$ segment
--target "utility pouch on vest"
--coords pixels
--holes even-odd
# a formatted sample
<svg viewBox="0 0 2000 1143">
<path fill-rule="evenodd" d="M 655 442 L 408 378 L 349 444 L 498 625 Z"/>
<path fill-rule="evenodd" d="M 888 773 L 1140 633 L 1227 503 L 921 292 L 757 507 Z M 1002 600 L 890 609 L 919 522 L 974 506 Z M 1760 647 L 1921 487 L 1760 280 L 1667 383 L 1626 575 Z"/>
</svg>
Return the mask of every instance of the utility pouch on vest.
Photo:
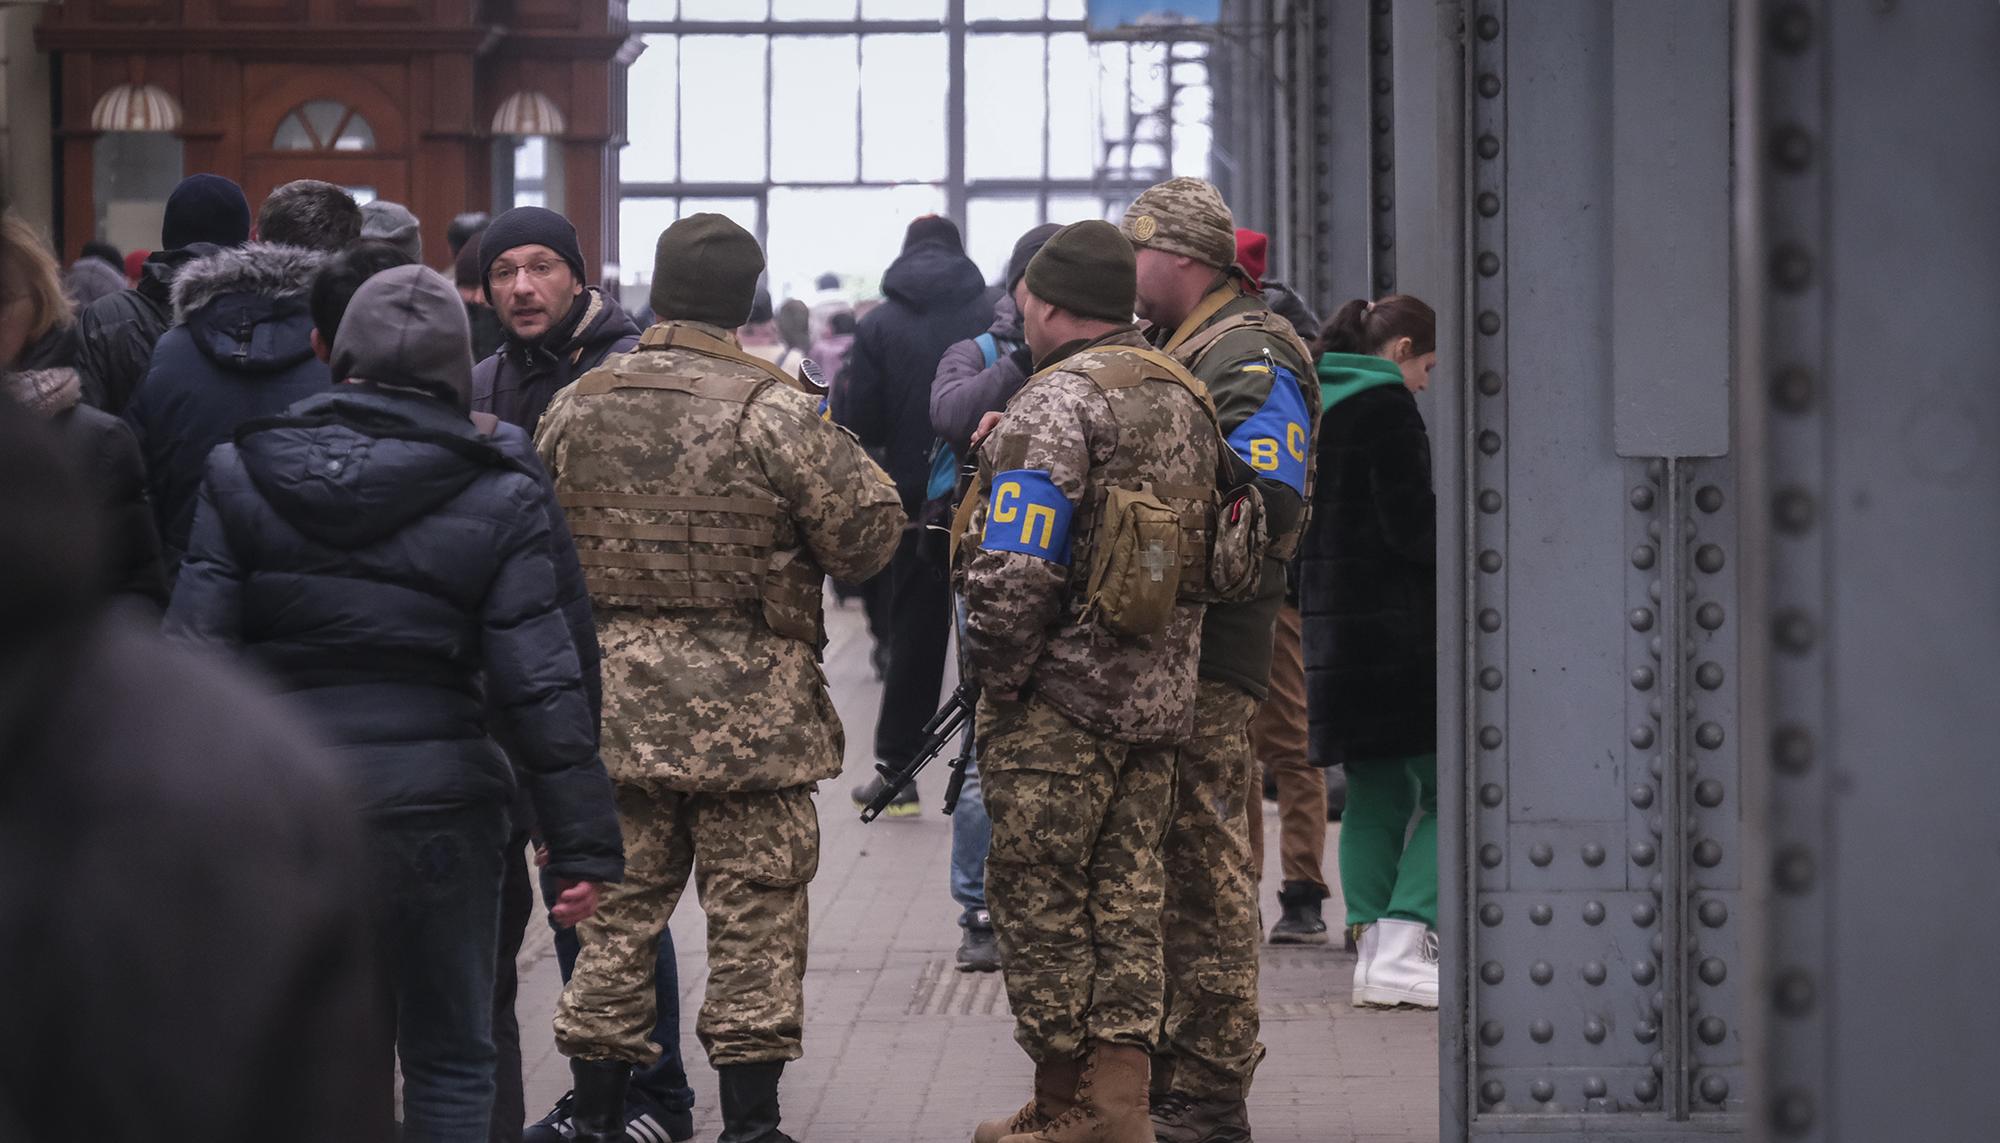
<svg viewBox="0 0 2000 1143">
<path fill-rule="evenodd" d="M 1180 593 L 1182 557 L 1182 514 L 1156 494 L 1149 483 L 1136 490 L 1117 486 L 1107 491 L 1096 529 L 1083 615 L 1112 633 L 1128 636 L 1152 634 L 1166 629 Z"/>
<path fill-rule="evenodd" d="M 1220 493 L 1215 511 L 1208 570 L 1209 589 L 1208 602 L 1236 602 L 1255 597 L 1260 582 L 1263 558 L 1269 547 L 1268 527 L 1261 488 L 1251 482 Z"/>
<path fill-rule="evenodd" d="M 762 594 L 762 613 L 768 627 L 776 634 L 800 640 L 823 650 L 826 644 L 821 597 L 823 574 L 799 549 L 775 551 L 772 555 Z"/>
</svg>

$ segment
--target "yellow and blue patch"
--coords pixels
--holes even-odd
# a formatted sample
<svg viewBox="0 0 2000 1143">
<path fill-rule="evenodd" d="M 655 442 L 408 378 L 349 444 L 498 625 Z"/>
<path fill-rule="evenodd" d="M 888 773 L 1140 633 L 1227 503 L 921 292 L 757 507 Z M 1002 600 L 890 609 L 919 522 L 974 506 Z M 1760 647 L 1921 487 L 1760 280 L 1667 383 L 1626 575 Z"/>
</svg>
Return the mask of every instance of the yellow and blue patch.
<svg viewBox="0 0 2000 1143">
<path fill-rule="evenodd" d="M 1282 482 L 1304 496 L 1310 433 L 1309 413 L 1295 374 L 1282 365 L 1264 366 L 1254 367 L 1260 372 L 1268 368 L 1272 374 L 1270 394 L 1261 408 L 1228 436 L 1229 445 L 1262 477 Z"/>
<path fill-rule="evenodd" d="M 992 480 L 982 541 L 983 550 L 1023 553 L 1065 566 L 1071 559 L 1070 525 L 1073 506 L 1053 482 L 1050 473 L 1040 470 L 1018 469 L 998 473 Z"/>
</svg>

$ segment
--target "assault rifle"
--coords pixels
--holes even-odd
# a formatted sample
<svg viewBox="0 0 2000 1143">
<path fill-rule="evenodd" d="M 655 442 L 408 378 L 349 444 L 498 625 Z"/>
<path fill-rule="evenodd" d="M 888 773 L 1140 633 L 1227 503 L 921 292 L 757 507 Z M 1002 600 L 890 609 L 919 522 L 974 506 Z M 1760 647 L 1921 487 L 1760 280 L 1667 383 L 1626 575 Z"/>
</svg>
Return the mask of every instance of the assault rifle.
<svg viewBox="0 0 2000 1143">
<path fill-rule="evenodd" d="M 959 752 L 948 764 L 950 771 L 942 811 L 949 816 L 955 810 L 974 751 L 973 719 L 979 696 L 978 683 L 962 678 L 952 695 L 925 726 L 923 744 L 910 762 L 899 768 L 880 761 L 875 766 L 883 781 L 882 787 L 861 812 L 862 822 L 871 822 L 915 779 L 919 772 L 943 751 L 954 735 L 962 735 Z"/>
</svg>

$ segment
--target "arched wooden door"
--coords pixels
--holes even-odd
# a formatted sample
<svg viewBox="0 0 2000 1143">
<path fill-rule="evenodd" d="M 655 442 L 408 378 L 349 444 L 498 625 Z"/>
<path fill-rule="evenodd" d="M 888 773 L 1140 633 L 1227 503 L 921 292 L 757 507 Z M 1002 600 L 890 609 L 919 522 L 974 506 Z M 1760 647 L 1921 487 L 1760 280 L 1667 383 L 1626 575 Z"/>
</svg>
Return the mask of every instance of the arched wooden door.
<svg viewBox="0 0 2000 1143">
<path fill-rule="evenodd" d="M 383 199 L 407 203 L 410 184 L 407 123 L 401 102 L 402 72 L 391 68 L 267 68 L 245 68 L 244 185 L 251 202 L 260 202 L 273 188 L 299 178 L 319 179 L 347 187 L 359 200 Z"/>
</svg>

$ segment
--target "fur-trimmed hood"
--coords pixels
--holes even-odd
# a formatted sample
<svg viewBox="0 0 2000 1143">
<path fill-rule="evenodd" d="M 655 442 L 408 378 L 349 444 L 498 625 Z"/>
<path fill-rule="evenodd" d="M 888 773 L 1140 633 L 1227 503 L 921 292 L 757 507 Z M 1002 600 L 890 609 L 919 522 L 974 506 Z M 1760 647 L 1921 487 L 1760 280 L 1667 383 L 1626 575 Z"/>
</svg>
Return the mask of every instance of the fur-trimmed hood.
<svg viewBox="0 0 2000 1143">
<path fill-rule="evenodd" d="M 177 323 L 185 326 L 196 347 L 216 366 L 236 372 L 278 373 L 312 357 L 309 294 L 313 280 L 328 256 L 321 252 L 281 245 L 254 243 L 238 248 L 226 249 L 183 265 L 174 278 L 173 303 Z"/>
<path fill-rule="evenodd" d="M 325 252 L 268 243 L 252 243 L 223 250 L 183 264 L 173 278 L 172 303 L 175 323 L 187 323 L 190 316 L 221 297 L 233 294 L 249 294 L 274 299 L 297 297 L 303 304 L 314 278 L 328 257 Z"/>
</svg>

